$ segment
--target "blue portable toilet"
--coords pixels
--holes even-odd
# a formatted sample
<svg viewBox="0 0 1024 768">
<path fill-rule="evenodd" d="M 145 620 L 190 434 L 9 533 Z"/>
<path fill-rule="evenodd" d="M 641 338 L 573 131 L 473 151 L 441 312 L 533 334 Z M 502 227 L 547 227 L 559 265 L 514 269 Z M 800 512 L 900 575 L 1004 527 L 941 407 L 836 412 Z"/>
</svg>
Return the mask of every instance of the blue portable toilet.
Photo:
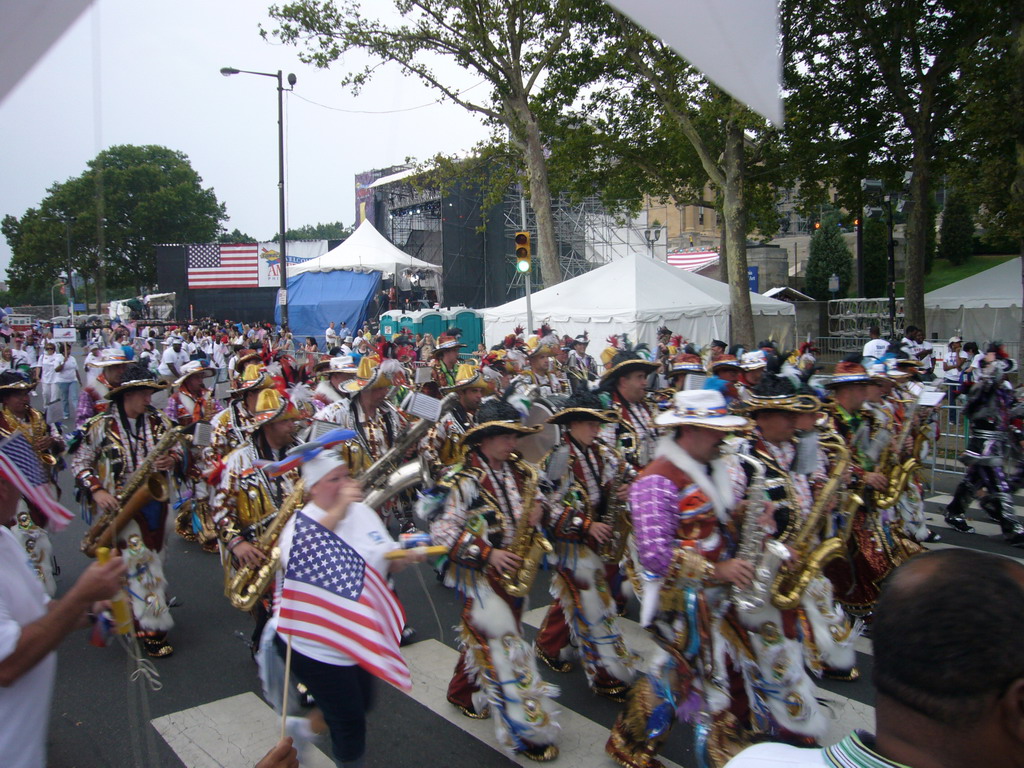
<svg viewBox="0 0 1024 768">
<path fill-rule="evenodd" d="M 398 323 L 398 332 L 403 332 L 410 335 L 414 338 L 416 334 L 421 333 L 420 311 L 401 312 Z"/>
<path fill-rule="evenodd" d="M 426 334 L 428 333 L 432 334 L 435 340 L 447 329 L 449 323 L 446 315 L 439 311 L 430 309 L 432 310 L 422 310 L 420 318 L 420 333 Z"/>
<path fill-rule="evenodd" d="M 462 331 L 461 341 L 467 346 L 461 351 L 466 355 L 470 356 L 475 355 L 478 347 L 484 340 L 483 333 L 483 320 L 482 315 L 479 311 L 462 307 L 457 307 L 450 310 L 450 324 L 459 327 Z"/>
<path fill-rule="evenodd" d="M 397 310 L 391 310 L 380 315 L 380 333 L 388 338 L 399 332 L 399 320 L 404 313 Z"/>
</svg>

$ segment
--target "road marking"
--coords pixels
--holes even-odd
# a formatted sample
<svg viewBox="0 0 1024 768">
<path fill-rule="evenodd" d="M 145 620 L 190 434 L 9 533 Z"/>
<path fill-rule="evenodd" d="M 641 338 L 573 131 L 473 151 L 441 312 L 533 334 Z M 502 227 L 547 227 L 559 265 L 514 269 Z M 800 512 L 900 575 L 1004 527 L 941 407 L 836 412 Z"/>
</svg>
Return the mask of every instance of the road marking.
<svg viewBox="0 0 1024 768">
<path fill-rule="evenodd" d="M 474 720 L 461 715 L 446 699 L 447 687 L 458 656 L 456 651 L 435 640 L 425 640 L 403 648 L 403 654 L 409 665 L 414 685 L 410 697 L 480 741 L 507 756 L 503 749 L 497 744 L 493 722 L 489 720 Z M 557 719 L 561 726 L 561 733 L 558 741 L 559 755 L 557 763 L 561 768 L 612 768 L 617 764 L 603 751 L 609 732 L 607 728 L 563 706 L 558 706 L 559 712 Z M 535 763 L 519 756 L 509 758 L 520 766 L 535 766 Z M 680 768 L 677 764 L 659 757 L 662 763 L 669 768 Z M 556 682 L 548 676 L 546 680 Z"/>
<path fill-rule="evenodd" d="M 279 740 L 281 720 L 272 709 L 256 694 L 249 692 L 170 714 L 153 720 L 152 724 L 188 768 L 236 768 L 254 766 Z M 334 762 L 316 748 L 310 748 L 303 768 L 333 768 Z"/>
<path fill-rule="evenodd" d="M 875 728 L 873 707 L 838 694 L 818 688 L 818 699 L 822 701 L 826 716 L 829 720 L 829 729 L 821 744 L 828 746 L 836 743 L 856 729 L 874 732 Z M 620 616 L 619 623 L 623 638 L 628 648 L 644 659 L 657 647 L 649 633 L 642 629 L 638 623 Z M 534 609 L 523 614 L 523 623 L 536 628 L 540 626 L 549 607 L 545 607 Z M 870 639 L 859 637 L 856 642 L 855 647 L 857 651 L 871 654 Z"/>
</svg>

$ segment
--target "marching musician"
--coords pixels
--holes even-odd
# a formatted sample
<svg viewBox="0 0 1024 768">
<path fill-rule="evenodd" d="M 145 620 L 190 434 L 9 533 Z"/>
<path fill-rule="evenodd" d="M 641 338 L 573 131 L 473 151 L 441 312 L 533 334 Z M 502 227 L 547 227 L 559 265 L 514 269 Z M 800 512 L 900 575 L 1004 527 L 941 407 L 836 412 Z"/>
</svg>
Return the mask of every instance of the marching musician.
<svg viewBox="0 0 1024 768">
<path fill-rule="evenodd" d="M 875 506 L 872 494 L 888 490 L 888 477 L 877 470 L 874 460 L 865 449 L 872 431 L 868 412 L 863 410 L 871 377 L 861 363 L 845 360 L 837 364 L 834 375 L 825 385 L 831 392 L 831 400 L 827 405 L 828 426 L 845 440 L 852 459 L 852 484 L 864 489 L 863 504 L 855 509 L 853 521 L 840 521 L 850 529 L 846 557 L 830 562 L 824 573 L 833 583 L 837 599 L 848 614 L 869 621 L 883 580 L 892 570 L 923 549 L 907 537 L 898 520 L 891 520 Z"/>
<path fill-rule="evenodd" d="M 518 438 L 540 430 L 522 424 L 517 410 L 506 402 L 498 400 L 481 405 L 476 425 L 463 436 L 464 461 L 439 483 L 445 494 L 440 514 L 429 525 L 434 543 L 449 548 L 446 584 L 457 589 L 465 601 L 462 614 L 460 655 L 447 694 L 448 701 L 469 718 L 494 718 L 499 743 L 511 752 L 539 762 L 553 761 L 559 752 L 555 743 L 559 729 L 552 716 L 552 698 L 557 689 L 542 682 L 533 651 L 523 636 L 521 619 L 525 598 L 508 594 L 506 579 L 513 579 L 524 567 L 525 550 L 514 551 L 529 536 L 542 536 L 536 529 L 543 523 L 544 509 L 536 470 L 515 454 Z"/>
<path fill-rule="evenodd" d="M 538 387 L 540 397 L 565 394 L 569 391 L 568 383 L 557 375 L 552 369 L 551 359 L 555 353 L 555 349 L 545 344 L 538 343 L 533 348 L 525 347 L 523 351 L 527 359 L 527 367 L 517 379 L 517 386 L 524 387 Z"/>
<path fill-rule="evenodd" d="M 833 508 L 846 481 L 842 476 L 828 486 L 828 467 L 825 456 L 818 456 L 807 470 L 797 466 L 796 430 L 799 418 L 807 413 L 812 421 L 820 411 L 821 403 L 814 395 L 801 395 L 791 380 L 777 373 L 779 358 L 773 357 L 763 378 L 747 392 L 739 412 L 755 421 L 753 429 L 737 440 L 737 451 L 758 460 L 765 469 L 764 488 L 773 508 L 775 540 L 788 547 L 786 565 L 778 557 L 773 564 L 793 572 L 804 572 L 814 551 L 825 537 L 835 535 L 831 524 Z M 804 666 L 831 679 L 855 680 L 858 676 L 854 646 L 858 632 L 835 602 L 832 585 L 820 572 L 814 573 L 791 609 L 783 610 L 767 605 L 757 610 L 739 613 L 742 622 L 750 631 L 780 635 L 793 666 Z M 790 733 L 816 738 L 823 734 L 805 732 L 811 723 L 821 724 L 820 712 L 804 721 L 792 720 L 784 706 L 771 706 L 768 719 Z M 737 461 L 731 468 L 735 497 L 744 498 L 752 478 L 749 465 Z M 812 699 L 804 713 L 818 709 L 817 702 Z M 762 669 L 770 668 L 762 654 L 757 654 Z M 835 472 L 845 472 L 846 466 L 836 461 Z M 792 678 L 799 676 L 795 668 L 788 675 Z M 770 571 L 773 581 L 779 570 Z M 821 496 L 827 488 L 831 498 Z"/>
<path fill-rule="evenodd" d="M 739 398 L 740 375 L 743 370 L 739 361 L 732 355 L 721 354 L 711 360 L 710 367 L 710 375 L 704 384 L 704 388 L 721 392 L 726 399 L 727 403 L 731 403 Z"/>
<path fill-rule="evenodd" d="M 567 373 L 571 376 L 569 380 L 574 389 L 590 389 L 590 383 L 598 379 L 597 363 L 593 357 L 586 352 L 589 342 L 589 335 L 585 332 L 573 338 L 566 365 Z"/>
<path fill-rule="evenodd" d="M 207 474 L 215 472 L 220 462 L 236 447 L 246 441 L 255 427 L 255 415 L 260 391 L 274 386 L 271 379 L 256 363 L 248 363 L 240 376 L 232 376 L 228 393 L 229 399 L 226 407 L 214 416 L 212 422 L 212 433 L 211 444 L 206 452 Z"/>
<path fill-rule="evenodd" d="M 313 403 L 318 410 L 345 399 L 349 396 L 342 388 L 343 384 L 355 377 L 358 371 L 351 355 L 334 357 L 317 364 L 314 368 L 315 373 L 321 378 L 313 392 Z"/>
<path fill-rule="evenodd" d="M 748 419 L 729 413 L 721 392 L 697 390 L 677 392 L 669 409 L 657 417 L 657 425 L 675 430 L 658 444 L 657 457 L 641 471 L 629 490 L 637 553 L 644 575 L 641 621 L 660 646 L 632 688 L 625 709 L 613 726 L 605 751 L 626 768 L 654 768 L 660 764 L 655 757 L 677 716 L 696 725 L 699 742 L 708 754 L 697 757 L 718 768 L 742 745 L 737 743 L 750 721 L 741 723 L 730 709 L 731 692 L 742 689 L 735 684 L 739 670 L 722 668 L 726 655 L 725 638 L 746 635 L 728 604 L 730 583 L 746 589 L 754 576 L 754 566 L 746 560 L 729 556 L 728 542 L 735 540 L 734 499 L 728 462 L 719 455 L 728 432 L 748 428 Z"/>
<path fill-rule="evenodd" d="M 86 361 L 88 366 L 101 369 L 100 373 L 94 377 L 89 377 L 89 382 L 83 387 L 79 397 L 76 413 L 76 425 L 79 429 L 91 418 L 108 407 L 107 395 L 111 389 L 120 385 L 128 361 L 122 349 L 102 349 L 98 359 Z"/>
<path fill-rule="evenodd" d="M 1010 424 L 1014 402 L 1013 388 L 1005 379 L 1005 375 L 1016 369 L 1016 364 L 996 343 L 989 347 L 981 364 L 980 374 L 970 390 L 964 412 L 966 418 L 970 420 L 971 434 L 967 449 L 959 458 L 966 466 L 966 471 L 946 509 L 945 522 L 961 533 L 974 533 L 974 528 L 967 522 L 966 513 L 976 492 L 980 489 L 987 491 L 980 505 L 991 519 L 1000 525 L 1004 539 L 1013 547 L 1024 547 L 1024 522 L 1015 513 L 1011 490 L 1011 479 L 1005 465 L 1013 437 Z"/>
<path fill-rule="evenodd" d="M 213 391 L 204 386 L 204 379 L 218 373 L 203 360 L 193 360 L 182 364 L 181 375 L 173 384 L 174 391 L 168 399 L 165 414 L 171 423 L 184 429 L 200 422 L 211 422 L 215 415 L 222 410 L 222 405 L 215 399 Z M 204 477 L 206 456 L 203 449 L 190 447 L 187 455 L 188 461 L 184 479 L 185 493 L 179 495 L 190 503 L 182 503 L 177 519 L 176 528 L 179 535 L 190 541 L 201 541 L 207 551 L 217 551 L 217 537 L 209 512 L 209 489 Z"/>
<path fill-rule="evenodd" d="M 356 376 L 342 385 L 349 398 L 324 408 L 317 416 L 317 420 L 329 422 L 356 433 L 356 438 L 346 443 L 342 451 L 351 472 L 356 477 L 388 452 L 408 426 L 407 420 L 387 398 L 395 382 L 404 372 L 398 361 L 389 359 L 375 365 L 372 358 L 366 357 L 361 360 Z M 411 513 L 405 504 L 390 504 L 399 518 L 400 528 L 404 531 L 412 527 Z"/>
<path fill-rule="evenodd" d="M 617 535 L 623 542 L 626 535 L 625 501 L 612 497 L 626 494 L 623 480 L 626 470 L 616 452 L 597 439 L 603 425 L 615 422 L 615 413 L 604 409 L 600 396 L 589 392 L 578 392 L 568 397 L 564 409 L 548 418 L 548 422 L 562 427 L 562 447 L 549 452 L 543 467 L 549 482 L 555 485 L 552 517 L 548 530 L 555 551 L 548 558 L 554 570 L 550 592 L 555 599 L 542 622 L 535 646 L 538 657 L 555 672 L 569 672 L 574 651 L 578 654 L 592 691 L 621 703 L 634 676 L 633 659 L 622 638 L 615 606 L 609 594 L 603 559 L 611 558 L 616 565 L 625 547 L 613 555 Z M 552 477 L 553 463 L 560 450 L 569 452 L 565 477 Z"/>
<path fill-rule="evenodd" d="M 454 386 L 459 358 L 459 350 L 466 346 L 456 337 L 442 334 L 438 339 L 432 354 L 432 381 L 436 390 L 429 394 L 435 394 L 443 388 Z"/>
<path fill-rule="evenodd" d="M 705 370 L 699 356 L 694 353 L 682 352 L 675 356 L 670 363 L 668 371 L 669 387 L 676 392 L 686 389 L 686 377 L 691 374 L 705 376 Z"/>
<path fill-rule="evenodd" d="M 166 386 L 154 380 L 146 366 L 132 363 L 126 367 L 120 384 L 108 392 L 109 407 L 85 424 L 83 438 L 73 457 L 72 467 L 77 485 L 83 492 L 90 508 L 94 527 L 107 514 L 116 515 L 135 493 L 131 485 L 144 488 L 151 473 L 160 474 L 166 487 L 168 482 L 166 473 L 180 464 L 182 453 L 176 443 L 159 452 L 154 451 L 171 425 L 151 403 L 153 394 Z M 132 517 L 121 525 L 114 517 L 116 544 L 128 567 L 128 588 L 138 636 L 151 657 L 168 657 L 174 652 L 166 636 L 173 624 L 167 601 L 167 585 L 163 567 L 165 556 L 165 532 L 169 506 L 165 496 L 164 501 L 150 497 Z"/>
<path fill-rule="evenodd" d="M 766 353 L 762 350 L 758 349 L 743 354 L 740 360 L 741 371 L 739 376 L 738 389 L 741 397 L 758 383 L 764 374 L 766 367 Z"/>
<path fill-rule="evenodd" d="M 659 370 L 660 364 L 645 359 L 634 349 L 621 349 L 612 358 L 608 367 L 601 377 L 601 389 L 610 399 L 610 407 L 619 418 L 616 422 L 605 426 L 602 437 L 604 443 L 616 449 L 635 470 L 639 470 L 653 459 L 658 437 L 653 417 L 646 399 L 646 388 L 649 375 Z"/>
<path fill-rule="evenodd" d="M 0 436 L 5 437 L 19 431 L 25 436 L 50 479 L 50 485 L 55 497 L 59 494 L 56 484 L 57 463 L 65 448 L 65 443 L 57 426 L 48 424 L 44 414 L 30 405 L 32 381 L 19 371 L 7 371 L 0 374 Z M 53 562 L 53 548 L 46 529 L 47 519 L 41 511 L 21 500 L 14 516 L 16 524 L 11 530 L 27 554 L 32 566 L 48 594 L 52 597 L 56 594 L 55 570 Z"/>
<path fill-rule="evenodd" d="M 437 481 L 457 459 L 462 436 L 475 425 L 477 412 L 481 405 L 487 386 L 482 373 L 466 362 L 458 367 L 455 385 L 441 389 L 443 394 L 456 393 L 457 402 L 435 425 L 424 439 L 421 447 L 433 470 L 432 475 Z"/>
</svg>

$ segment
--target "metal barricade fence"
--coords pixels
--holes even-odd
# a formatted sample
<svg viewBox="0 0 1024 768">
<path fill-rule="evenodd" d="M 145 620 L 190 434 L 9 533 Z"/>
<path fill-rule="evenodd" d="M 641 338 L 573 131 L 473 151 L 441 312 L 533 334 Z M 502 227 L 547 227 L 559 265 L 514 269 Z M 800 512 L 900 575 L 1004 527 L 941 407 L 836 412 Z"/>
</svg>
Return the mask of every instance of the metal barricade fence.
<svg viewBox="0 0 1024 768">
<path fill-rule="evenodd" d="M 929 459 L 925 465 L 930 472 L 929 487 L 934 494 L 936 487 L 936 480 L 939 475 L 960 476 L 964 471 L 964 465 L 957 459 L 966 449 L 969 436 L 969 424 L 964 415 L 964 398 L 957 394 L 958 387 L 939 384 L 945 387 L 947 397 L 938 409 L 936 438 L 932 444 Z"/>
</svg>

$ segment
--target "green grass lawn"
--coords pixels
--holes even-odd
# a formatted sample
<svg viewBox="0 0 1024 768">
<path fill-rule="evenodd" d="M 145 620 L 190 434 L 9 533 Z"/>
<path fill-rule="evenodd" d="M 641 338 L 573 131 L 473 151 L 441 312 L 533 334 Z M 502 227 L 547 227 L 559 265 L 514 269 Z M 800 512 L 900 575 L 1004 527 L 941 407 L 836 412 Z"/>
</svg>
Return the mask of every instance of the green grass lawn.
<svg viewBox="0 0 1024 768">
<path fill-rule="evenodd" d="M 943 259 L 935 259 L 931 273 L 925 276 L 924 287 L 925 293 L 945 286 L 996 266 L 1016 257 L 1019 254 L 1000 254 L 994 255 L 974 255 L 965 263 L 961 265 L 953 265 Z M 897 286 L 897 295 L 902 297 L 904 292 L 903 281 L 898 281 Z"/>
</svg>

